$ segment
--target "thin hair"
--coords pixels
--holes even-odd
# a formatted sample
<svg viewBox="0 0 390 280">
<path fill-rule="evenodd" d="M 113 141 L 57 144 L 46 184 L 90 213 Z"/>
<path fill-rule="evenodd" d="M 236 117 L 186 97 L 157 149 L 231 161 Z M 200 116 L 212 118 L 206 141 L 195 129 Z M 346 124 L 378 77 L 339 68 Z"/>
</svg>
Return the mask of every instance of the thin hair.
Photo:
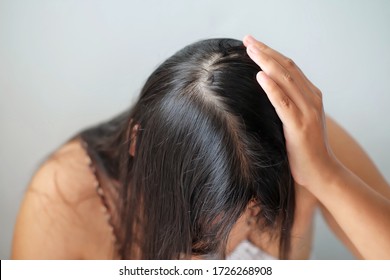
<svg viewBox="0 0 390 280">
<path fill-rule="evenodd" d="M 98 156 L 106 173 L 113 181 L 118 182 L 115 209 L 111 209 L 118 217 L 114 222 L 119 245 L 118 250 L 122 259 L 174 259 L 187 258 L 193 255 L 225 259 L 228 236 L 234 224 L 244 212 L 250 201 L 256 201 L 260 209 L 257 217 L 259 230 L 269 232 L 279 240 L 279 258 L 288 258 L 291 230 L 294 216 L 295 200 L 294 186 L 289 166 L 281 122 L 263 90 L 256 81 L 255 77 L 260 68 L 249 58 L 241 41 L 230 39 L 211 39 L 197 42 L 182 49 L 159 66 L 146 81 L 138 100 L 132 108 L 110 121 L 85 131 L 81 135 Z M 140 125 L 136 137 L 131 138 L 130 133 L 135 125 Z M 135 157 L 130 156 L 129 149 L 135 140 Z"/>
</svg>

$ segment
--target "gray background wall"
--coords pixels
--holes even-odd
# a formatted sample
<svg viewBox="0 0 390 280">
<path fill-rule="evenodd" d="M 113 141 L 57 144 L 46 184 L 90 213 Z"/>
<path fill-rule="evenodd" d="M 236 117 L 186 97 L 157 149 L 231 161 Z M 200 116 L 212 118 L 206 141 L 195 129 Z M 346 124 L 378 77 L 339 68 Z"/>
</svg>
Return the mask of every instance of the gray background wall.
<svg viewBox="0 0 390 280">
<path fill-rule="evenodd" d="M 157 65 L 180 48 L 196 40 L 214 37 L 230 37 L 240 39 L 246 34 L 253 34 L 271 46 L 294 59 L 312 81 L 323 91 L 326 111 L 343 125 L 359 142 L 373 159 L 386 178 L 390 179 L 390 154 L 388 146 L 390 139 L 388 108 L 390 101 L 390 1 L 369 0 L 365 1 L 244 1 L 217 1 L 203 0 L 191 1 L 167 0 L 161 1 L 37 0 L 33 1 L 11 0 L 0 0 L 0 258 L 5 259 L 9 258 L 14 223 L 22 196 L 30 177 L 42 158 L 81 128 L 105 119 L 126 108 L 137 95 L 146 78 Z M 322 219 L 317 218 L 314 256 L 321 259 L 343 259 L 352 257 L 327 229 Z"/>
</svg>

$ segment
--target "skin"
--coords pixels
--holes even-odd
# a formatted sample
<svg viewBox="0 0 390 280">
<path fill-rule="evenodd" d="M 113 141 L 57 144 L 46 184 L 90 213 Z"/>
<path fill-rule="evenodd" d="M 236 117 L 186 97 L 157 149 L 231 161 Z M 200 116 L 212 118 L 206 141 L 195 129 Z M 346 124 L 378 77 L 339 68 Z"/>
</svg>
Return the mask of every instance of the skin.
<svg viewBox="0 0 390 280">
<path fill-rule="evenodd" d="M 264 70 L 258 76 L 258 80 L 270 99 L 283 123 L 289 159 L 296 184 L 296 213 L 292 233 L 292 242 L 291 259 L 306 259 L 310 257 L 313 233 L 313 218 L 315 209 L 320 208 L 327 222 L 335 233 L 358 258 L 390 258 L 389 217 L 390 187 L 368 156 L 352 137 L 334 121 L 324 114 L 322 103 L 322 94 L 304 75 L 292 61 L 251 37 L 247 36 L 244 40 L 249 56 Z M 116 259 L 113 237 L 101 201 L 95 190 L 96 180 L 88 164 L 88 158 L 79 141 L 75 140 L 61 147 L 39 169 L 31 180 L 20 209 L 15 229 L 12 251 L 12 259 Z M 242 240 L 246 239 L 276 258 L 278 254 L 278 243 L 277 238 L 272 239 L 270 235 L 256 230 L 256 225 L 248 225 L 248 221 L 259 211 L 251 203 L 233 228 L 229 238 L 227 253 L 233 250 Z M 135 147 L 130 147 L 130 153 L 134 155 Z M 349 217 L 360 217 L 353 220 Z"/>
<path fill-rule="evenodd" d="M 244 40 L 249 55 L 263 70 L 258 73 L 257 78 L 282 121 L 290 166 L 295 182 L 311 193 L 318 200 L 331 223 L 336 226 L 346 244 L 359 256 L 366 259 L 390 259 L 390 253 L 390 209 L 389 186 L 368 161 L 369 168 L 374 174 L 362 170 L 361 174 L 354 174 L 355 170 L 360 168 L 358 163 L 353 163 L 347 158 L 341 161 L 333 151 L 327 134 L 325 112 L 324 114 L 321 91 L 310 82 L 292 60 L 284 56 L 248 35 Z M 359 149 L 358 156 L 365 157 Z M 351 158 L 356 161 L 356 156 L 351 154 Z M 349 142 L 348 137 L 344 136 L 345 141 Z"/>
</svg>

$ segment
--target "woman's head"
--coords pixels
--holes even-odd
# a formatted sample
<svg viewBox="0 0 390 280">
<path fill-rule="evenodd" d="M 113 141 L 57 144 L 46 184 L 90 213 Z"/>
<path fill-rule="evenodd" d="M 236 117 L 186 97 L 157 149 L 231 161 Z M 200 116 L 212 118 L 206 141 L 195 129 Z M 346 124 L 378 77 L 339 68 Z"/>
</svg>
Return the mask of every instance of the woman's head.
<svg viewBox="0 0 390 280">
<path fill-rule="evenodd" d="M 123 147 L 121 165 L 116 168 L 125 186 L 121 194 L 121 224 L 125 231 L 121 236 L 124 257 L 139 257 L 145 259 L 163 259 L 194 255 L 209 255 L 224 257 L 227 239 L 232 228 L 250 203 L 257 205 L 259 210 L 257 217 L 259 230 L 273 232 L 281 241 L 281 257 L 286 257 L 289 244 L 289 237 L 294 211 L 294 189 L 286 152 L 281 122 L 263 90 L 256 81 L 255 77 L 260 68 L 248 57 L 241 41 L 229 39 L 212 39 L 198 42 L 184 48 L 168 59 L 151 74 L 141 92 L 140 98 L 130 112 L 126 129 L 126 141 Z M 138 128 L 136 137 L 131 137 L 131 132 L 136 124 Z M 135 144 L 134 156 L 126 152 Z"/>
</svg>

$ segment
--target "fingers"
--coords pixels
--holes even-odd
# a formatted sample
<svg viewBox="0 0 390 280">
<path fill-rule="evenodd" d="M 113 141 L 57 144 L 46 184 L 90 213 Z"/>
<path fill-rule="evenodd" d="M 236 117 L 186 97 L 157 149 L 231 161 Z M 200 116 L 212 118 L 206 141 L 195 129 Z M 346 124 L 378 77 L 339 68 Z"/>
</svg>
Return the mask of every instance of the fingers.
<svg viewBox="0 0 390 280">
<path fill-rule="evenodd" d="M 268 46 L 262 42 L 258 41 L 248 34 L 244 39 L 244 44 L 246 47 L 253 46 L 258 49 L 265 53 L 266 53 L 277 61 L 278 63 L 291 72 L 297 72 L 297 70 L 300 70 L 298 66 L 294 63 L 294 61 L 273 49 Z"/>
<path fill-rule="evenodd" d="M 291 74 L 288 70 L 287 70 L 281 65 L 273 58 L 264 52 L 256 48 L 249 44 L 248 49 L 248 54 L 256 64 L 258 64 L 262 69 L 284 92 L 295 104 L 300 110 L 306 110 L 308 105 L 307 98 L 305 92 L 305 90 L 301 89 L 300 85 Z"/>
<path fill-rule="evenodd" d="M 263 43 L 258 41 L 250 35 L 244 36 L 243 42 L 246 47 L 253 46 L 272 57 L 274 59 L 289 72 L 294 79 L 298 82 L 303 91 L 309 90 L 317 95 L 321 94 L 317 87 L 314 86 L 307 78 L 298 66 L 294 62 L 294 61 L 273 49 Z"/>
<path fill-rule="evenodd" d="M 289 126 L 297 122 L 300 113 L 299 110 L 295 104 L 273 80 L 269 77 L 261 70 L 256 77 L 259 83 L 264 90 L 267 96 L 271 103 L 274 107 L 277 113 L 283 124 Z"/>
<path fill-rule="evenodd" d="M 293 61 L 282 54 L 271 48 L 265 44 L 253 38 L 253 37 L 249 35 L 244 38 L 244 44 L 246 47 L 253 46 L 258 49 L 267 54 L 277 61 L 278 63 L 291 72 L 295 72 L 299 69 L 298 67 Z"/>
</svg>

